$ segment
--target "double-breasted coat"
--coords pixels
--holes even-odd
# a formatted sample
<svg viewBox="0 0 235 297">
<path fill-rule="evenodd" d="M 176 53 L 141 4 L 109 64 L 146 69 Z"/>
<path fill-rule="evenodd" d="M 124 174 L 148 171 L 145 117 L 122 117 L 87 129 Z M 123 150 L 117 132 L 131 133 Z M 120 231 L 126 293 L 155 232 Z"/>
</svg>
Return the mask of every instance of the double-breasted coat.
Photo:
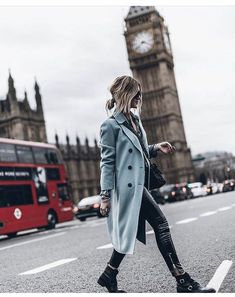
<svg viewBox="0 0 235 297">
<path fill-rule="evenodd" d="M 116 251 L 125 254 L 133 254 L 134 252 L 136 238 L 145 245 L 146 243 L 146 236 L 145 229 L 146 223 L 144 218 L 139 217 L 145 178 L 145 166 L 143 152 L 142 148 L 137 137 L 133 132 L 123 125 L 126 120 L 125 115 L 116 107 L 113 113 L 113 118 L 109 117 L 100 125 L 100 138 L 98 144 L 101 154 L 100 167 L 101 171 L 100 182 L 101 190 L 111 190 L 111 197 L 110 202 L 111 206 L 109 214 L 107 218 L 107 228 L 112 244 Z M 140 117 L 132 113 L 138 121 L 143 137 L 143 142 L 146 148 L 149 158 L 155 157 L 157 154 L 153 144 L 149 145 L 147 140 L 146 133 L 141 122 Z"/>
</svg>

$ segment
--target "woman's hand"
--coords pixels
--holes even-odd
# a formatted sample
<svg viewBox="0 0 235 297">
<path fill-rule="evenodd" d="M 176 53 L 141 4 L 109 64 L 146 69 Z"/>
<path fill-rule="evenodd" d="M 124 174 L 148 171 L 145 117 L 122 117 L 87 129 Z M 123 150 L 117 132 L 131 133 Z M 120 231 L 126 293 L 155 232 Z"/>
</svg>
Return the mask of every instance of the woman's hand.
<svg viewBox="0 0 235 297">
<path fill-rule="evenodd" d="M 173 152 L 177 149 L 175 147 L 170 144 L 171 143 L 164 141 L 166 142 L 163 142 L 156 144 L 157 148 L 158 149 L 164 153 L 166 154 L 168 153 L 172 153 L 170 154 L 175 153 Z"/>
<path fill-rule="evenodd" d="M 102 197 L 101 198 L 100 212 L 102 216 L 108 216 L 111 206 L 110 203 L 110 198 L 104 196 Z"/>
</svg>

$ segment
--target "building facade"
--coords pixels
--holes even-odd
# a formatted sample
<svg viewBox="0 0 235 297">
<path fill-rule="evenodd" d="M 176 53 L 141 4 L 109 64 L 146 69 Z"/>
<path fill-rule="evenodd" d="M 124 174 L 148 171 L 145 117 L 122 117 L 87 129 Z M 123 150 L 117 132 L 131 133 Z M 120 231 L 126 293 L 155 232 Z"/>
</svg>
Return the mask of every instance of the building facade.
<svg viewBox="0 0 235 297">
<path fill-rule="evenodd" d="M 56 145 L 61 152 L 66 165 L 68 171 L 69 179 L 74 201 L 77 202 L 85 197 L 96 195 L 100 193 L 100 150 L 97 145 L 97 141 L 98 140 L 94 139 L 94 146 L 90 146 L 89 143 L 88 138 L 85 139 L 85 143 L 82 145 L 78 136 L 76 138 L 76 145 L 70 144 L 70 140 L 68 134 L 66 137 L 66 144 L 60 143 L 58 135 L 56 133 L 55 137 Z"/>
<path fill-rule="evenodd" d="M 130 67 L 135 78 L 141 83 L 143 94 L 143 101 L 141 118 L 146 131 L 149 143 L 168 141 L 176 147 L 176 152 L 172 155 L 163 155 L 154 161 L 158 161 L 166 177 L 168 183 L 185 182 L 194 181 L 195 177 L 190 148 L 188 147 L 186 139 L 180 105 L 175 78 L 173 57 L 168 29 L 164 22 L 163 18 L 153 6 L 131 6 L 125 21 L 126 26 L 124 34 L 126 42 L 127 49 Z"/>
<path fill-rule="evenodd" d="M 42 100 L 39 87 L 36 81 L 34 86 L 35 92 L 36 108 L 35 110 L 30 107 L 26 91 L 25 92 L 23 100 L 18 100 L 15 89 L 14 85 L 14 81 L 10 73 L 9 75 L 8 82 L 8 91 L 6 97 L 0 100 L 0 137 L 12 138 L 24 140 L 29 140 L 43 142 L 47 142 L 46 128 L 45 123 L 43 111 Z"/>
</svg>

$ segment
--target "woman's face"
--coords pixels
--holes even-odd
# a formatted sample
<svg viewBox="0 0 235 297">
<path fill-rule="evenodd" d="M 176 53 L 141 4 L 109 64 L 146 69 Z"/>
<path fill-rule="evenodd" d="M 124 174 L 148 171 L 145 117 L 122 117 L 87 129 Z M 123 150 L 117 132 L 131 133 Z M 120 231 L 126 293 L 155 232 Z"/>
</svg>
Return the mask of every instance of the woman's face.
<svg viewBox="0 0 235 297">
<path fill-rule="evenodd" d="M 141 98 L 141 92 L 139 88 L 138 92 L 133 98 L 131 102 L 131 108 L 137 108 L 139 102 Z"/>
</svg>

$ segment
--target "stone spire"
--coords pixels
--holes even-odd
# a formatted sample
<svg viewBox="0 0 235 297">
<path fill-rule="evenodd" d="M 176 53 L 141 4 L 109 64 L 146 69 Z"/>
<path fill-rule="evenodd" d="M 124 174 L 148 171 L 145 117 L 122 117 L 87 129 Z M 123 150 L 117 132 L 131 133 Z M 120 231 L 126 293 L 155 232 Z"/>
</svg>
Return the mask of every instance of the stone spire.
<svg viewBox="0 0 235 297">
<path fill-rule="evenodd" d="M 36 80 L 36 77 L 35 79 L 35 87 L 34 85 L 35 93 L 35 97 L 36 101 L 37 109 L 38 112 L 43 113 L 42 102 L 41 94 L 40 93 L 40 89 L 38 84 Z"/>
</svg>

